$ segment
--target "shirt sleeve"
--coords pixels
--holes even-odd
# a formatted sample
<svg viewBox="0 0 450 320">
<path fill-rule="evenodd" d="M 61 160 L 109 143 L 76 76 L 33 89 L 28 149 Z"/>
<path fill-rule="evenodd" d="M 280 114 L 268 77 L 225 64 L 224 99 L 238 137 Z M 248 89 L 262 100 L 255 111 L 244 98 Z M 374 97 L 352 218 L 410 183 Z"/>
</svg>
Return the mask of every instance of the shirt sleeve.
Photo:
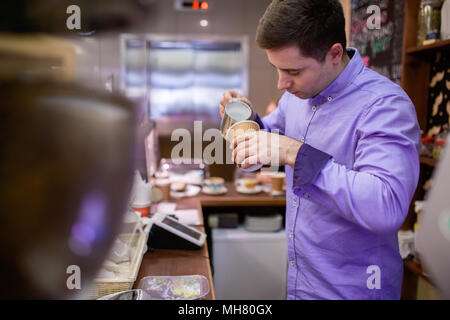
<svg viewBox="0 0 450 320">
<path fill-rule="evenodd" d="M 293 185 L 297 187 L 303 187 L 308 185 L 312 183 L 323 168 L 327 163 L 330 160 L 331 156 L 326 153 L 312 147 L 305 143 L 299 149 L 294 167 L 294 179 Z"/>
<path fill-rule="evenodd" d="M 417 185 L 419 173 L 419 159 L 420 131 L 414 107 L 408 98 L 398 95 L 380 99 L 369 108 L 361 119 L 356 134 L 357 143 L 353 167 L 349 168 L 339 163 L 332 157 L 323 152 L 305 144 L 300 148 L 294 168 L 293 190 L 296 195 L 307 197 L 312 201 L 327 207 L 344 218 L 378 234 L 391 234 L 399 229 L 407 214 L 411 200 Z"/>
</svg>

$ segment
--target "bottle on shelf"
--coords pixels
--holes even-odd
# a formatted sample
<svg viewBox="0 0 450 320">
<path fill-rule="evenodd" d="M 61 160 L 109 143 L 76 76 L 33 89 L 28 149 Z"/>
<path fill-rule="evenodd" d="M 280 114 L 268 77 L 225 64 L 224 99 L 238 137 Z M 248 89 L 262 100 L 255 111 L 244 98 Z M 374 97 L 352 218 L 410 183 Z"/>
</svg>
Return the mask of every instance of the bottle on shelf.
<svg viewBox="0 0 450 320">
<path fill-rule="evenodd" d="M 448 125 L 444 125 L 441 132 L 437 135 L 434 148 L 432 154 L 432 155 L 435 160 L 438 160 L 440 156 L 442 153 L 442 151 L 446 144 L 446 140 L 448 132 Z"/>
<path fill-rule="evenodd" d="M 421 145 L 420 150 L 419 152 L 420 156 L 430 157 L 431 159 L 436 137 L 432 136 L 421 137 Z"/>
</svg>

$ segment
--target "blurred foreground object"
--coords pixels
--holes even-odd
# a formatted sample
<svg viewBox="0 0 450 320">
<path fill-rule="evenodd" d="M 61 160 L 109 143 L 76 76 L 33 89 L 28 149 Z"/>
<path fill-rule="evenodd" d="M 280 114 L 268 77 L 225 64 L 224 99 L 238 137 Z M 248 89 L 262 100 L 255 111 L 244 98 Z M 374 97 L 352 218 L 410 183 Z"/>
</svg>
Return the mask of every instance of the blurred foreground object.
<svg viewBox="0 0 450 320">
<path fill-rule="evenodd" d="M 70 81 L 74 80 L 76 55 L 76 46 L 69 41 L 45 34 L 36 33 L 28 34 L 6 33 L 0 33 L 0 79 L 21 78 L 21 79 L 40 78 L 44 77 L 56 81 Z"/>
<path fill-rule="evenodd" d="M 89 35 L 93 32 L 125 27 L 142 20 L 146 18 L 151 6 L 156 1 L 152 0 L 45 0 L 4 0 L 2 3 L 2 10 L 3 14 L 0 20 L 0 31 L 15 32 L 42 32 L 54 34 L 75 33 L 85 34 Z M 69 30 L 66 23 L 68 19 L 74 11 L 71 11 L 72 6 L 78 6 L 80 13 L 80 29 Z"/>
<path fill-rule="evenodd" d="M 450 149 L 446 149 L 435 170 L 434 175 L 435 180 L 425 206 L 424 211 L 420 216 L 419 221 L 420 228 L 417 231 L 417 246 L 420 252 L 422 261 L 433 282 L 441 292 L 445 299 L 450 299 L 450 198 L 447 193 L 450 188 Z M 450 142 L 448 138 L 447 144 Z"/>
<path fill-rule="evenodd" d="M 135 117 L 132 104 L 122 97 L 83 88 L 74 84 L 29 80 L 1 80 L 0 85 L 2 104 L 0 111 L 0 250 L 2 254 L 0 266 L 2 277 L 0 289 L 0 299 L 33 298 L 69 298 L 79 294 L 80 290 L 67 288 L 76 283 L 74 270 L 79 270 L 81 290 L 94 278 L 106 256 L 118 232 L 125 213 L 133 177 L 133 153 L 135 137 Z"/>
</svg>

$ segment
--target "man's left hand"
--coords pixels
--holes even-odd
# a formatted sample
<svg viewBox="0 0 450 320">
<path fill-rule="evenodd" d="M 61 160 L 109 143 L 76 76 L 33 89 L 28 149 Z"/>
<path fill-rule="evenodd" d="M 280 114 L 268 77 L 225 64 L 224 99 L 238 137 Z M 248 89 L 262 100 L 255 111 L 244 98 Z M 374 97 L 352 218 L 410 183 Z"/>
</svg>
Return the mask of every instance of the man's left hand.
<svg viewBox="0 0 450 320">
<path fill-rule="evenodd" d="M 237 137 L 231 142 L 230 147 L 233 151 L 232 156 L 233 161 L 241 168 L 247 168 L 254 164 L 260 163 L 264 165 L 272 165 L 281 166 L 287 164 L 294 167 L 298 151 L 302 145 L 300 141 L 281 135 L 264 131 L 257 131 L 243 134 Z"/>
</svg>

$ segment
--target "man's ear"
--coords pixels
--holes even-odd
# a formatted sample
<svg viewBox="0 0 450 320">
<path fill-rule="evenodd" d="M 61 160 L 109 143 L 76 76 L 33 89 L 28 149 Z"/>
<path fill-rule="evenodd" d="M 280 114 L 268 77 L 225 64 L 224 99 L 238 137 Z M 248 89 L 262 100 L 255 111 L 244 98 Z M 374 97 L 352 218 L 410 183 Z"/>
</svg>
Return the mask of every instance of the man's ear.
<svg viewBox="0 0 450 320">
<path fill-rule="evenodd" d="M 334 43 L 330 48 L 328 54 L 330 59 L 333 64 L 339 64 L 341 61 L 344 53 L 344 49 L 340 43 Z"/>
</svg>

